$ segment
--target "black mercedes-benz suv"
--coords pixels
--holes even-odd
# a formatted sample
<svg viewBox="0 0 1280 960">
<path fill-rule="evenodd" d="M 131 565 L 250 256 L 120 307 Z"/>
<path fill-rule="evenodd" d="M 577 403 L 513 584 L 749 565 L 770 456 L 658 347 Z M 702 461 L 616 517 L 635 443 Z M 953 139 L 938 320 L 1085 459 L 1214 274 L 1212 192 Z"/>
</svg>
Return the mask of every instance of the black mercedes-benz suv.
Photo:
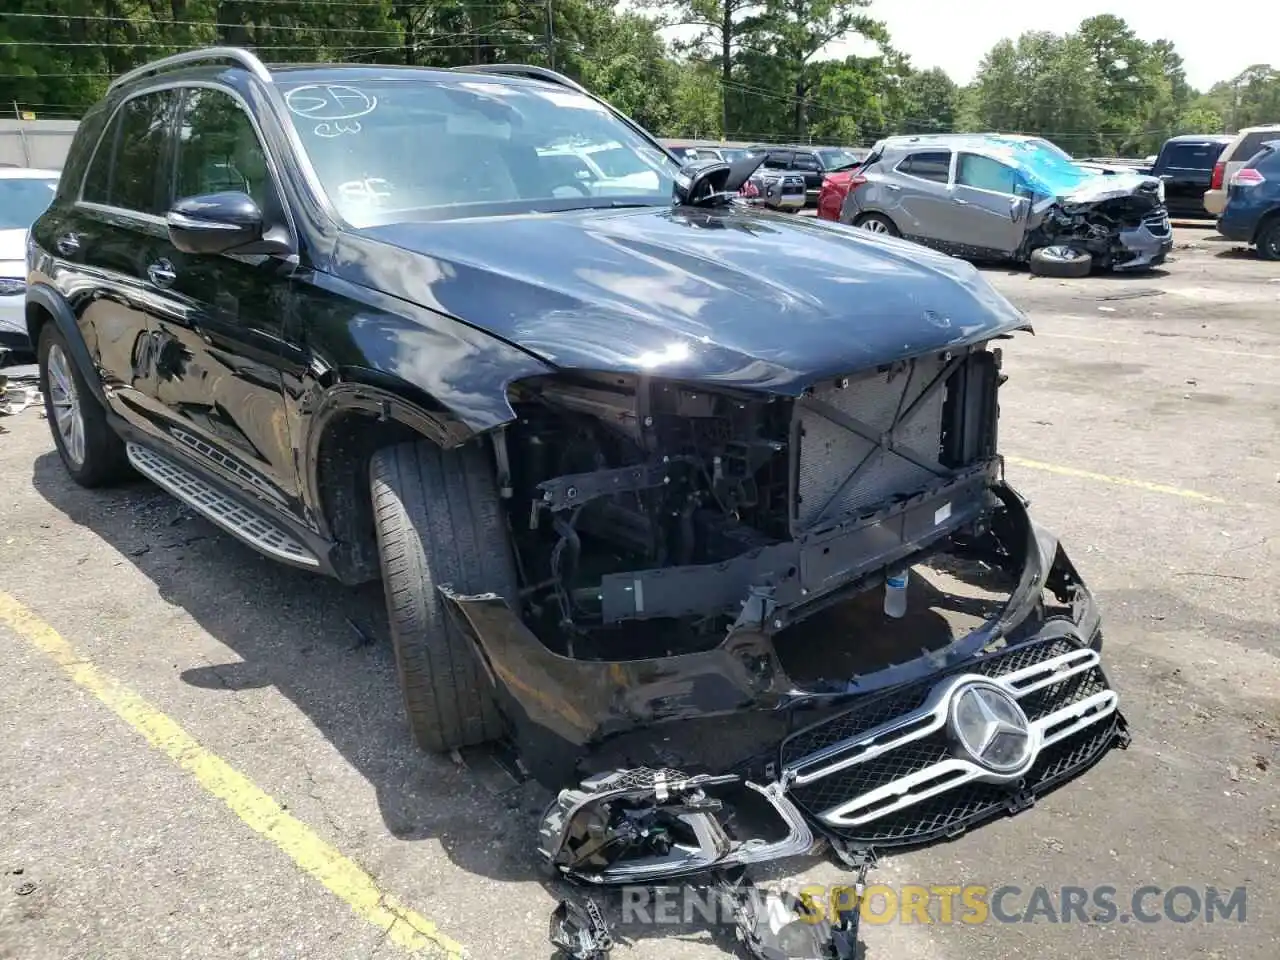
<svg viewBox="0 0 1280 960">
<path fill-rule="evenodd" d="M 544 825 L 543 854 L 565 871 L 607 880 L 655 876 L 806 851 L 818 836 L 857 850 L 926 841 L 1025 805 L 1125 741 L 1125 726 L 1099 660 L 1100 626 L 1091 596 L 1056 539 L 1030 520 L 1024 500 L 1005 483 L 996 444 L 1001 355 L 992 345 L 1029 323 L 968 264 L 899 240 L 755 207 L 736 192 L 751 167 L 682 168 L 647 132 L 562 76 L 524 66 L 441 70 L 360 65 L 268 67 L 242 49 L 213 49 L 170 57 L 120 77 L 81 122 L 54 201 L 31 231 L 25 320 L 38 352 L 52 438 L 71 477 L 89 488 L 138 472 L 267 557 L 352 584 L 382 578 L 409 724 L 422 747 L 444 751 L 506 737 L 532 773 L 559 786 L 579 779 L 613 744 L 730 720 L 732 737 L 713 738 L 712 779 L 683 776 L 684 754 L 566 789 Z M 788 830 L 777 844 L 729 842 L 704 803 L 691 840 L 689 794 L 739 781 L 766 797 Z"/>
</svg>

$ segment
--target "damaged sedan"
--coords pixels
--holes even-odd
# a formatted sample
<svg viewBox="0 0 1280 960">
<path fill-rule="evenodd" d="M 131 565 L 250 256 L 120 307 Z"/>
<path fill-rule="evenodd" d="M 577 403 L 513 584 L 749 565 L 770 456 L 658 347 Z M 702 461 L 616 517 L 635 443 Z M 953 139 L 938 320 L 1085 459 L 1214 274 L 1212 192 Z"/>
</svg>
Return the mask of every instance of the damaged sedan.
<svg viewBox="0 0 1280 960">
<path fill-rule="evenodd" d="M 345 65 L 271 67 L 239 49 L 180 54 L 119 78 L 80 125 L 56 199 L 32 230 L 26 312 L 55 446 L 74 481 L 93 488 L 137 471 L 267 557 L 353 585 L 382 578 L 409 727 L 421 747 L 442 752 L 505 739 L 527 772 L 559 792 L 541 827 L 540 849 L 549 866 L 578 880 L 604 885 L 742 868 L 830 844 L 853 865 L 885 849 L 949 837 L 998 814 L 1019 811 L 1126 742 L 1125 723 L 1101 663 L 1099 611 L 1065 551 L 1004 478 L 997 433 L 1003 340 L 1029 331 L 1029 321 L 965 262 L 889 237 L 781 214 L 740 196 L 760 159 L 682 167 L 646 132 L 562 76 L 530 66 L 443 70 Z M 605 942 L 592 917 L 565 909 L 555 936 Z M 618 176 L 594 177 L 574 159 L 593 143 Z M 154 150 L 125 153 L 120 127 L 152 136 Z M 772 935 L 759 914 L 744 910 L 744 927 L 760 943 Z"/>
<path fill-rule="evenodd" d="M 851 179 L 839 220 L 872 232 L 900 236 L 968 260 L 1027 262 L 1033 274 L 1079 278 L 1095 269 L 1121 271 L 1148 269 L 1163 263 L 1173 246 L 1172 231 L 1164 201 L 1164 185 L 1158 178 L 1132 173 L 1104 173 L 1078 164 L 1056 146 L 1042 138 L 993 134 L 890 137 L 873 146 L 871 155 Z"/>
</svg>

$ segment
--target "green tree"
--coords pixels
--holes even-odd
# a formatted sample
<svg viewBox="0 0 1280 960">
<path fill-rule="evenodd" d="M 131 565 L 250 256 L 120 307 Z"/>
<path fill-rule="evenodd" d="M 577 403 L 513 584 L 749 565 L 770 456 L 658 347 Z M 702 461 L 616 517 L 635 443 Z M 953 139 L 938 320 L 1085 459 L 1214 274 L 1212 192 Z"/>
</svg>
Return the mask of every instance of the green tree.
<svg viewBox="0 0 1280 960">
<path fill-rule="evenodd" d="M 959 94 L 958 87 L 941 68 L 933 68 L 912 73 L 906 77 L 902 85 L 905 114 L 902 119 L 902 132 L 953 132 L 956 124 Z"/>
</svg>

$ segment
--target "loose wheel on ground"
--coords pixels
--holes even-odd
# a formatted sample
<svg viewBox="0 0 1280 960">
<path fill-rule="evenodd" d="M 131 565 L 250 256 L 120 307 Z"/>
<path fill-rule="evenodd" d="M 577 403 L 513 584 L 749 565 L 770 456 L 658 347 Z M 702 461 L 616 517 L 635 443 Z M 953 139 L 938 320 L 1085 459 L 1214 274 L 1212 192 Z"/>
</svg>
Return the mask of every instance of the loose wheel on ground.
<svg viewBox="0 0 1280 960">
<path fill-rule="evenodd" d="M 1047 277 L 1068 278 L 1084 277 L 1090 273 L 1092 266 L 1092 256 L 1087 252 L 1060 245 L 1055 245 L 1036 249 L 1031 253 L 1029 263 L 1030 271 L 1034 274 Z"/>
<path fill-rule="evenodd" d="M 515 570 L 491 465 L 483 448 L 473 445 L 445 452 L 427 441 L 404 443 L 378 451 L 372 459 L 370 476 L 376 531 L 392 639 L 404 701 L 413 737 L 419 746 L 434 753 L 482 743 L 499 737 L 503 727 L 492 696 L 491 685 L 475 651 L 450 618 L 437 588 L 444 584 L 461 594 L 495 593 L 514 601 L 516 594 Z"/>
</svg>

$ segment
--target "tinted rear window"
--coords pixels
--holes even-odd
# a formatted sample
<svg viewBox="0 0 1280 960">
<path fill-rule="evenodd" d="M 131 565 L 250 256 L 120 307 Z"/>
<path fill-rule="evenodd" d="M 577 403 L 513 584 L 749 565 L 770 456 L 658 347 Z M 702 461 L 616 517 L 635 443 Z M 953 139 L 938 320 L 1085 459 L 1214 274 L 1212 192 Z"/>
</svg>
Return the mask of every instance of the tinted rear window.
<svg viewBox="0 0 1280 960">
<path fill-rule="evenodd" d="M 921 152 L 912 154 L 905 158 L 897 167 L 898 171 L 923 179 L 944 183 L 948 182 L 951 155 L 949 151 L 938 151 L 936 152 Z"/>
<path fill-rule="evenodd" d="M 1165 148 L 1164 165 L 1169 167 L 1187 169 L 1212 169 L 1225 144 L 1209 142 L 1203 143 L 1187 142 L 1170 144 Z"/>
</svg>

